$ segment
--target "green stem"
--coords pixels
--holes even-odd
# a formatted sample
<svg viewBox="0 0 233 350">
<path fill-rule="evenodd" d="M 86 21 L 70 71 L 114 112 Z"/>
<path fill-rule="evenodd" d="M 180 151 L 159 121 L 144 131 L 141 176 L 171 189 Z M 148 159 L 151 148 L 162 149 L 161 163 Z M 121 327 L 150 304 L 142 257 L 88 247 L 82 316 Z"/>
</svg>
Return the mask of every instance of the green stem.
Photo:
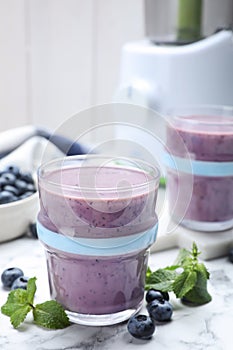
<svg viewBox="0 0 233 350">
<path fill-rule="evenodd" d="M 33 309 L 35 309 L 34 305 L 30 303 L 27 304 Z"/>
<path fill-rule="evenodd" d="M 202 35 L 201 31 L 202 11 L 202 0 L 179 0 L 178 15 L 177 35 L 177 39 L 180 41 L 195 41 L 200 39 Z"/>
</svg>

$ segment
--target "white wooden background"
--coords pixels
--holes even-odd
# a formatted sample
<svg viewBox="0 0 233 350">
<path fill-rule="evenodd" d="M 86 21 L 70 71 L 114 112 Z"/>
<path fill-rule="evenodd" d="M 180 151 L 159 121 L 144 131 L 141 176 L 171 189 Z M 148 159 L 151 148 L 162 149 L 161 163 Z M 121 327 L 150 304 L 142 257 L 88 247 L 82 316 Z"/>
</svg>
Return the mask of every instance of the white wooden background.
<svg viewBox="0 0 233 350">
<path fill-rule="evenodd" d="M 141 39 L 144 35 L 144 13 L 143 0 L 20 0 L 0 0 L 0 131 L 30 123 L 55 128 L 67 118 L 83 109 L 99 104 L 110 102 L 118 81 L 121 47 L 125 41 Z"/>
<path fill-rule="evenodd" d="M 28 124 L 35 124 L 55 129 L 65 120 L 77 112 L 95 105 L 110 102 L 118 83 L 121 48 L 124 43 L 131 40 L 138 40 L 156 30 L 156 24 L 168 31 L 174 28 L 169 28 L 168 23 L 173 27 L 172 13 L 161 11 L 158 16 L 159 8 L 159 3 L 166 1 L 168 5 L 178 0 L 0 0 L 0 131 Z M 208 18 L 215 22 L 215 16 L 221 17 L 223 1 L 233 4 L 233 0 L 206 0 L 207 5 L 214 4 L 215 12 Z M 173 7 L 169 6 L 170 12 Z"/>
</svg>

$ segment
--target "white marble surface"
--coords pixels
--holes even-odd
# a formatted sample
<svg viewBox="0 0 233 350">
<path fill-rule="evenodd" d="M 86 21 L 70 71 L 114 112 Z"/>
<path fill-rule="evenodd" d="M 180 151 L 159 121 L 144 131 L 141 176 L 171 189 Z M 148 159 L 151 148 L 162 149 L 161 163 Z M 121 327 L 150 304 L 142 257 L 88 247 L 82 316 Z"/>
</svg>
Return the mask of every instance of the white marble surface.
<svg viewBox="0 0 233 350">
<path fill-rule="evenodd" d="M 0 314 L 0 349 L 7 350 L 72 350 L 117 350 L 121 349 L 128 350 L 134 349 L 157 350 L 167 349 L 178 350 L 200 350 L 204 349 L 219 350 L 233 350 L 232 328 L 233 318 L 233 265 L 225 258 L 210 260 L 205 262 L 211 274 L 208 287 L 213 299 L 209 304 L 193 308 L 182 305 L 175 297 L 171 296 L 171 301 L 174 307 L 173 320 L 165 325 L 157 326 L 157 330 L 153 337 L 150 341 L 140 341 L 131 337 L 126 328 L 126 323 L 114 326 L 104 327 L 91 327 L 72 325 L 66 329 L 53 331 L 40 328 L 32 323 L 30 316 L 18 330 L 13 329 L 7 316 Z M 29 277 L 36 276 L 38 289 L 36 295 L 36 302 L 43 302 L 49 298 L 46 268 L 43 248 L 37 240 L 25 237 L 9 242 L 0 244 L 0 266 L 1 272 L 4 268 L 15 266 L 22 268 Z M 177 254 L 178 249 L 173 249 L 162 252 L 158 252 L 151 254 L 149 263 L 152 269 L 165 266 L 172 263 Z M 0 286 L 0 304 L 5 303 L 7 296 L 7 292 Z M 146 312 L 145 305 L 141 312 Z"/>
</svg>

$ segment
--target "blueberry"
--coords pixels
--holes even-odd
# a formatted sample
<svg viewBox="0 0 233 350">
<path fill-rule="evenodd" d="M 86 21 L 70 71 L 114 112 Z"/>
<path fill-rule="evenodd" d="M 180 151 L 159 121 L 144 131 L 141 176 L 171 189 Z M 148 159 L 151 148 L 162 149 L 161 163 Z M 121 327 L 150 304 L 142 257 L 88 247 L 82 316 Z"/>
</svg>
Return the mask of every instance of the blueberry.
<svg viewBox="0 0 233 350">
<path fill-rule="evenodd" d="M 28 184 L 27 185 L 26 190 L 28 191 L 35 192 L 36 190 L 35 186 L 33 186 L 35 185 L 30 183 Z"/>
<path fill-rule="evenodd" d="M 15 181 L 15 185 L 18 190 L 19 190 L 20 194 L 24 193 L 27 189 L 27 183 L 25 181 L 18 179 Z"/>
<path fill-rule="evenodd" d="M 149 303 L 156 299 L 157 300 L 161 301 L 163 300 L 167 300 L 168 302 L 169 298 L 169 294 L 167 292 L 163 292 L 158 290 L 153 289 L 149 289 L 146 294 L 146 299 L 147 303 Z"/>
<path fill-rule="evenodd" d="M 14 185 L 15 181 L 16 181 L 16 177 L 13 173 L 7 172 L 6 172 L 2 174 L 1 177 L 1 178 L 5 180 L 7 185 Z"/>
<path fill-rule="evenodd" d="M 20 269 L 16 267 L 12 267 L 4 270 L 1 276 L 1 280 L 5 288 L 11 288 L 14 281 L 18 278 L 24 275 L 23 271 Z"/>
<path fill-rule="evenodd" d="M 17 176 L 18 176 L 20 171 L 18 166 L 14 165 L 10 165 L 6 166 L 6 167 L 3 172 L 7 172 L 8 174 L 8 172 L 12 173 Z"/>
<path fill-rule="evenodd" d="M 171 317 L 172 317 L 173 309 L 172 305 L 167 300 L 159 301 L 158 303 L 158 300 L 155 300 L 153 301 L 147 305 L 147 309 L 149 314 L 152 319 L 159 322 L 163 322 L 170 321 Z"/>
<path fill-rule="evenodd" d="M 228 258 L 231 263 L 233 263 L 233 248 L 231 248 L 228 255 Z"/>
<path fill-rule="evenodd" d="M 31 191 L 28 191 L 24 193 L 19 197 L 19 199 L 23 199 L 28 197 L 32 195 L 33 194 L 35 193 Z"/>
<path fill-rule="evenodd" d="M 34 181 L 32 176 L 31 173 L 27 172 L 22 172 L 24 173 L 20 173 L 20 179 L 26 182 L 27 183 L 35 184 L 34 183 Z"/>
<path fill-rule="evenodd" d="M 25 276 L 21 276 L 17 278 L 13 283 L 11 287 L 11 290 L 20 289 L 18 288 L 23 289 L 27 289 L 27 286 L 29 278 Z"/>
<path fill-rule="evenodd" d="M 130 318 L 127 324 L 127 328 L 129 332 L 133 337 L 146 340 L 151 338 L 155 330 L 155 325 L 153 321 L 149 316 L 141 314 L 134 316 Z"/>
<path fill-rule="evenodd" d="M 0 204 L 4 204 L 26 198 L 30 196 L 37 191 L 33 178 L 31 173 L 27 172 L 21 172 L 19 167 L 13 164 L 12 164 L 5 167 L 0 173 Z"/>
<path fill-rule="evenodd" d="M 0 192 L 0 204 L 6 204 L 17 200 L 17 197 L 11 192 L 4 190 Z"/>
<path fill-rule="evenodd" d="M 6 179 L 2 177 L 0 177 L 0 188 L 2 188 L 8 184 L 8 183 L 7 179 Z"/>
<path fill-rule="evenodd" d="M 4 190 L 10 192 L 16 196 L 20 195 L 19 194 L 19 191 L 15 186 L 11 185 L 6 185 L 5 187 L 4 185 Z"/>
</svg>

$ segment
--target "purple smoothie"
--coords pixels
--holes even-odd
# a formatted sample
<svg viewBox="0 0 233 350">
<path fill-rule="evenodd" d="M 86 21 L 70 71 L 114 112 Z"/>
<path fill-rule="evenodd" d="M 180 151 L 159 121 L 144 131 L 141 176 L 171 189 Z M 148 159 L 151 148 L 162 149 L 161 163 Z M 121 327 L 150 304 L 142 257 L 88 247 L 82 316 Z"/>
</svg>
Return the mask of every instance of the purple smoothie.
<svg viewBox="0 0 233 350">
<path fill-rule="evenodd" d="M 122 169 L 111 167 L 103 167 L 100 169 L 93 167 L 86 167 L 81 169 L 73 168 L 64 169 L 62 172 L 56 171 L 48 174 L 44 179 L 40 181 L 40 203 L 41 209 L 39 215 L 40 222 L 47 228 L 56 232 L 61 232 L 67 235 L 83 237 L 98 238 L 121 236 L 142 232 L 150 228 L 156 224 L 157 220 L 155 212 L 155 207 L 157 195 L 157 189 L 154 185 L 154 181 L 151 176 L 141 171 L 126 169 Z M 80 190 L 80 187 L 90 184 L 96 189 L 92 190 Z M 60 188 L 57 186 L 51 186 L 50 183 L 56 183 L 60 184 Z"/>
<path fill-rule="evenodd" d="M 115 313 L 129 309 L 136 310 L 139 306 L 144 296 L 144 291 L 145 277 L 148 259 L 148 251 L 138 251 L 128 255 L 109 257 L 78 256 L 61 252 L 51 251 L 49 248 L 46 253 L 49 276 L 49 281 L 51 296 L 63 305 L 67 310 L 83 314 L 93 314 L 98 315 Z"/>
<path fill-rule="evenodd" d="M 182 118 L 175 120 L 173 127 L 167 127 L 167 148 L 174 156 L 185 157 L 185 151 L 180 138 L 184 143 L 189 153 L 191 159 L 209 162 L 218 162 L 220 167 L 222 162 L 233 162 L 233 117 L 224 117 L 206 116 L 193 116 Z M 187 208 L 184 219 L 192 221 L 210 223 L 220 223 L 229 221 L 233 219 L 233 176 L 224 176 L 220 177 L 210 176 L 200 176 L 194 174 L 193 181 L 193 188 L 188 189 L 192 192 L 190 202 Z M 185 184 L 191 183 L 190 175 L 184 173 L 180 174 L 168 168 L 168 182 L 170 207 L 175 209 L 174 216 L 177 220 L 183 216 L 184 212 L 182 205 L 182 195 L 179 194 L 180 197 L 177 203 L 178 191 Z"/>
<path fill-rule="evenodd" d="M 155 208 L 159 177 L 154 178 L 143 171 L 133 169 L 108 167 L 97 168 L 93 167 L 85 167 L 80 170 L 76 167 L 71 167 L 58 171 L 50 171 L 43 176 L 39 177 L 39 188 L 41 209 L 37 220 L 46 228 L 56 233 L 76 237 L 101 239 L 106 238 L 120 237 L 132 235 L 152 229 L 157 224 L 157 217 L 155 213 Z M 55 249 L 49 246 L 45 245 L 51 296 L 63 305 L 67 310 L 81 314 L 103 315 L 117 313 L 128 309 L 137 310 L 143 300 L 145 277 L 148 259 L 148 246 L 126 254 L 109 256 L 91 256 L 79 254 L 73 254 Z M 81 192 L 80 188 L 87 188 Z"/>
</svg>

